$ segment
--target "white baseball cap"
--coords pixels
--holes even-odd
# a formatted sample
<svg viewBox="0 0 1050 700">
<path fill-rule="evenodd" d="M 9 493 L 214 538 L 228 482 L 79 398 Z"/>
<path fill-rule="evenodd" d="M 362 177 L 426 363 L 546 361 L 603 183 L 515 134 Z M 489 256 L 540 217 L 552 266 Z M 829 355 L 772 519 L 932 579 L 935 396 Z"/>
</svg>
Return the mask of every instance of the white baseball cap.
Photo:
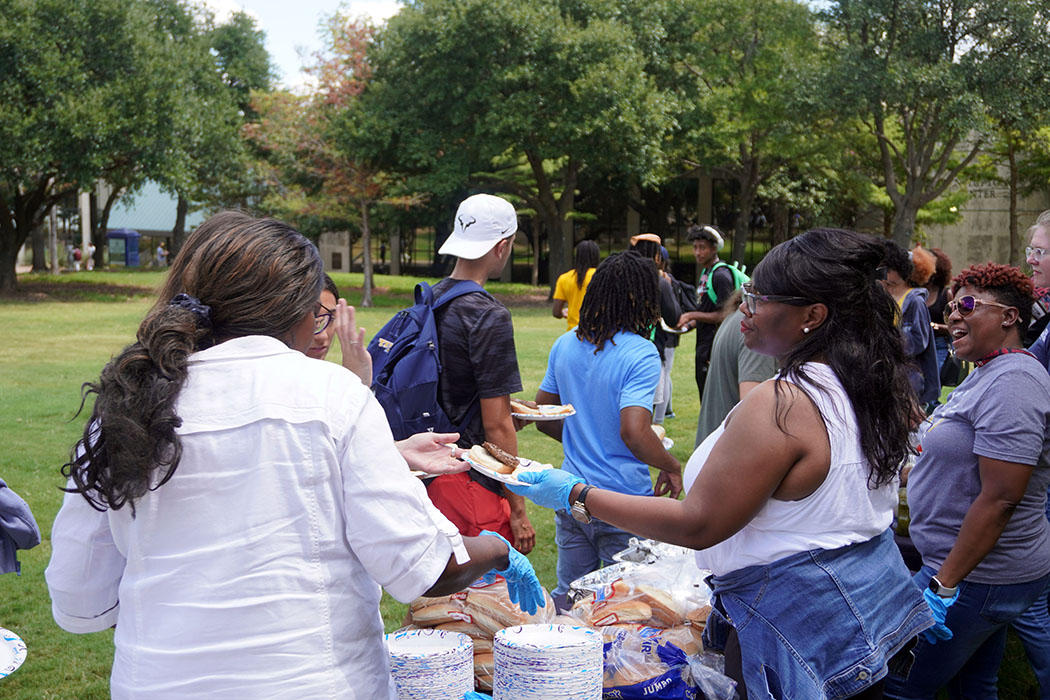
<svg viewBox="0 0 1050 700">
<path fill-rule="evenodd" d="M 486 194 L 478 194 L 465 199 L 458 208 L 452 233 L 439 250 L 439 254 L 450 255 L 466 259 L 479 259 L 494 247 L 497 242 L 515 233 L 518 225 L 516 212 L 509 202 L 497 196 Z"/>
</svg>

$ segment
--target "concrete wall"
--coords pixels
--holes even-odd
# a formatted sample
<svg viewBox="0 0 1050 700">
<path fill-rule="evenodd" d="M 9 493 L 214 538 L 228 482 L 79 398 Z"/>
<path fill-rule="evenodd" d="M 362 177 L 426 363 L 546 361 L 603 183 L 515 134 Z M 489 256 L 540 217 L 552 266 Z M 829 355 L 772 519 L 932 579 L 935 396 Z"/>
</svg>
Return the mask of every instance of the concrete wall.
<svg viewBox="0 0 1050 700">
<path fill-rule="evenodd" d="M 970 183 L 968 187 L 971 198 L 961 207 L 962 219 L 959 223 L 950 225 L 931 225 L 923 227 L 928 239 L 927 247 L 940 247 L 952 261 L 953 274 L 970 264 L 992 261 L 1002 263 L 1010 263 L 1009 216 L 1009 188 L 998 183 L 982 183 Z M 1021 239 L 1018 245 L 1020 258 L 1016 261 L 1024 268 L 1023 262 L 1025 241 L 1024 234 L 1041 212 L 1050 208 L 1050 187 L 1031 196 L 1018 199 L 1018 233 Z"/>
</svg>

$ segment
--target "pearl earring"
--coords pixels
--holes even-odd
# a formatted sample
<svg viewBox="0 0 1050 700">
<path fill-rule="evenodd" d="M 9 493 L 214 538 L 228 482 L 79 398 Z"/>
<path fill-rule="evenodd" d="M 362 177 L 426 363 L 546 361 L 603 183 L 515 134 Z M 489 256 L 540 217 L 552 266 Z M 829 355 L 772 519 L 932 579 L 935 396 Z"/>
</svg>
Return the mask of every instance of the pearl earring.
<svg viewBox="0 0 1050 700">
<path fill-rule="evenodd" d="M 810 328 L 806 327 L 805 327 L 802 329 L 804 334 L 808 334 L 810 332 Z"/>
</svg>

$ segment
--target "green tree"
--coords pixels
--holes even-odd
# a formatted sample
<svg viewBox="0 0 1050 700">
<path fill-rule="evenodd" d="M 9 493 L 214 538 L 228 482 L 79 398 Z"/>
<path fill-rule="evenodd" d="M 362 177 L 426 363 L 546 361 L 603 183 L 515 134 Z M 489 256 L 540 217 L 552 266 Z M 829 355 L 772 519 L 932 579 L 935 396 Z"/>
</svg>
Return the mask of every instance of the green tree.
<svg viewBox="0 0 1050 700">
<path fill-rule="evenodd" d="M 661 142 L 671 124 L 669 102 L 646 71 L 648 57 L 637 47 L 632 29 L 622 19 L 651 5 L 640 0 L 537 0 L 523 4 L 509 0 L 420 0 L 405 7 L 378 36 L 374 55 L 375 79 L 363 95 L 366 107 L 389 125 L 384 144 L 399 168 L 426 179 L 424 187 L 440 200 L 469 185 L 514 195 L 532 209 L 551 238 L 550 279 L 571 265 L 572 218 L 581 170 L 589 168 L 629 171 L 648 181 L 662 160 Z M 493 163 L 522 162 L 527 165 L 533 183 L 495 177 Z"/>
<path fill-rule="evenodd" d="M 1019 57 L 1032 47 L 1040 22 L 1044 27 L 1040 40 L 1045 42 L 1045 3 L 1041 0 L 837 0 L 825 14 L 829 24 L 828 36 L 837 58 L 824 83 L 827 97 L 845 111 L 859 116 L 877 139 L 883 184 L 893 206 L 892 236 L 900 245 L 909 246 L 919 210 L 944 194 L 986 145 L 993 122 L 989 109 L 1003 94 L 992 89 L 997 80 L 1003 80 L 1001 57 Z"/>
<path fill-rule="evenodd" d="M 101 177 L 119 183 L 128 171 L 157 169 L 169 160 L 174 129 L 170 118 L 181 98 L 176 43 L 164 30 L 153 5 L 145 1 L 105 0 L 0 0 L 0 115 L 0 292 L 15 288 L 15 258 L 33 227 L 41 224 L 48 210 L 68 194 L 89 187 Z"/>
<path fill-rule="evenodd" d="M 682 136 L 691 149 L 694 164 L 732 179 L 737 183 L 737 215 L 734 228 L 732 258 L 743 260 L 751 213 L 762 186 L 777 173 L 822 147 L 811 135 L 824 117 L 818 104 L 810 101 L 815 67 L 822 61 L 814 18 L 806 4 L 792 0 L 692 0 L 692 32 L 685 42 L 681 58 L 683 68 L 695 77 L 691 89 L 696 99 L 683 102 L 693 109 L 681 119 L 689 126 Z"/>
</svg>

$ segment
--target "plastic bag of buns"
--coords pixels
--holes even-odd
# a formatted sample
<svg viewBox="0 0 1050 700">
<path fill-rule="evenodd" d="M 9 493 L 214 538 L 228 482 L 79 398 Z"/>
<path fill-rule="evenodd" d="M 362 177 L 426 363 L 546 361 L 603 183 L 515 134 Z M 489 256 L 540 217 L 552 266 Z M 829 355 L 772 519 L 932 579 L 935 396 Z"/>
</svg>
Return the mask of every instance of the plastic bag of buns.
<svg viewBox="0 0 1050 700">
<path fill-rule="evenodd" d="M 693 679 L 689 658 L 698 656 L 700 651 L 690 630 L 684 626 L 667 629 L 649 627 L 642 625 L 603 626 L 604 657 L 603 698 L 670 698 L 692 700 L 698 697 L 696 684 Z"/>
</svg>

